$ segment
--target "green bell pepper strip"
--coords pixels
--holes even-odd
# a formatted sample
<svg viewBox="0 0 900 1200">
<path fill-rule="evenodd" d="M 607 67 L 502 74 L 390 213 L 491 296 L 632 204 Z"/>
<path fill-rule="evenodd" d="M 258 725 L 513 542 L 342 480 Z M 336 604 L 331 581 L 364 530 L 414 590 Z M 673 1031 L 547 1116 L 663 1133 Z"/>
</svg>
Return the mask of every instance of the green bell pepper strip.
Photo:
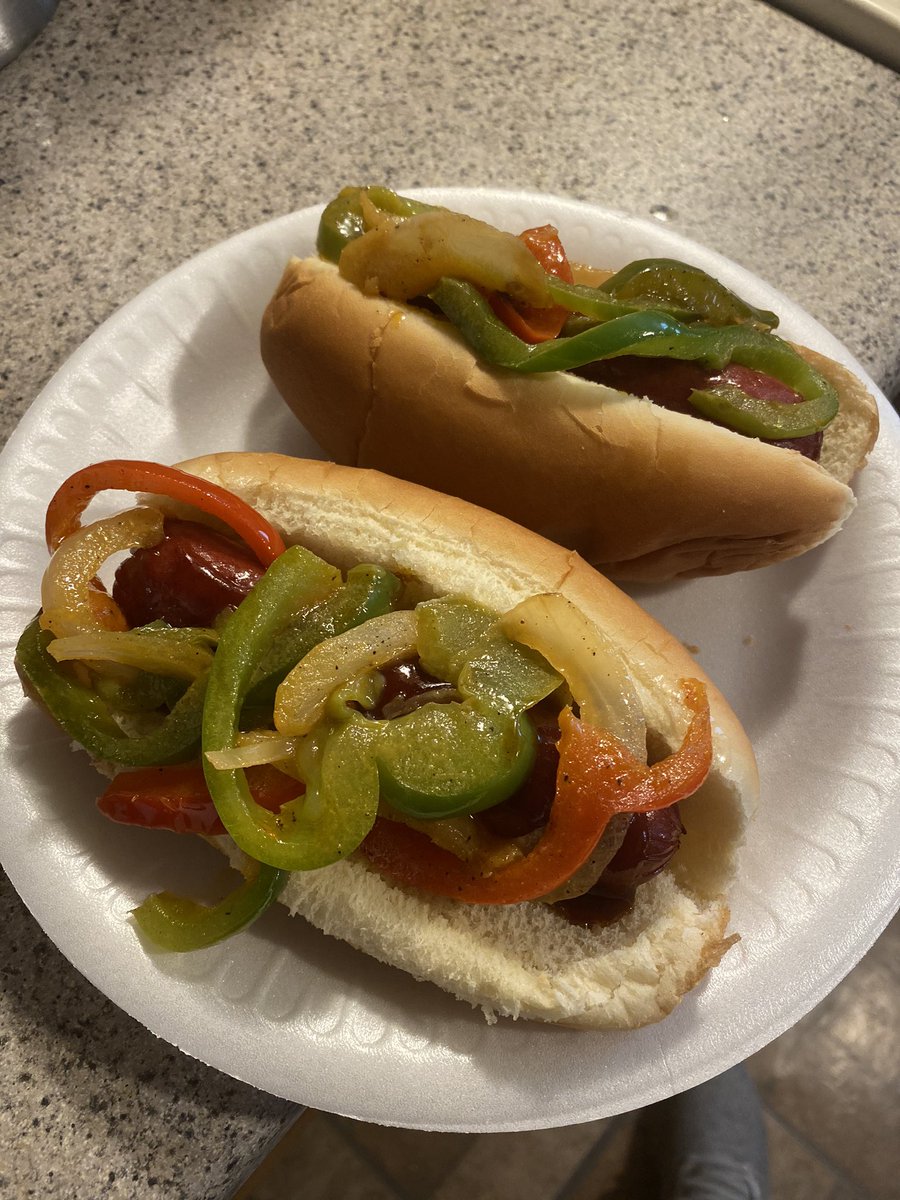
<svg viewBox="0 0 900 1200">
<path fill-rule="evenodd" d="M 406 715 L 388 720 L 373 720 L 346 705 L 355 689 L 341 688 L 342 711 L 336 714 L 337 703 L 328 706 L 335 719 L 323 723 L 308 737 L 319 737 L 315 770 L 310 771 L 302 754 L 298 759 L 316 805 L 326 796 L 331 807 L 366 811 L 369 829 L 374 823 L 380 798 L 398 811 L 420 820 L 440 819 L 480 811 L 501 802 L 520 787 L 533 767 L 537 740 L 528 717 L 494 709 L 477 701 L 426 703 Z"/>
<path fill-rule="evenodd" d="M 667 307 L 658 303 L 654 304 L 649 301 L 624 301 L 613 297 L 601 288 L 583 284 L 570 283 L 548 275 L 549 291 L 553 301 L 574 315 L 568 319 L 567 324 L 580 324 L 583 329 L 632 313 L 650 310 L 657 312 L 664 310 L 670 315 L 680 320 L 687 321 L 698 319 L 703 315 L 690 308 Z M 574 314 L 578 314 L 590 320 L 576 322 Z"/>
<path fill-rule="evenodd" d="M 676 315 L 676 307 L 712 325 L 749 324 L 763 331 L 770 330 L 777 326 L 779 319 L 775 313 L 749 305 L 719 281 L 698 267 L 677 260 L 664 258 L 649 258 L 633 261 L 600 285 L 599 290 L 619 300 L 632 300 Z"/>
<path fill-rule="evenodd" d="M 304 614 L 302 618 L 277 638 L 258 668 L 258 680 L 249 691 L 245 703 L 245 711 L 272 709 L 278 686 L 299 661 L 319 642 L 361 624 L 372 617 L 392 611 L 400 594 L 401 586 L 398 578 L 380 566 L 361 564 L 348 570 L 344 584 Z"/>
<path fill-rule="evenodd" d="M 104 675 L 97 675 L 92 681 L 97 694 L 116 712 L 123 714 L 146 713 L 164 707 L 171 710 L 186 690 L 188 682 L 183 679 L 140 671 L 135 679 L 123 681 Z"/>
<path fill-rule="evenodd" d="M 336 263 L 339 259 L 344 247 L 351 241 L 360 236 L 367 230 L 359 199 L 360 188 L 345 188 L 325 208 L 320 219 L 317 235 L 317 251 L 323 258 Z"/>
<path fill-rule="evenodd" d="M 360 188 L 356 187 L 346 187 L 325 208 L 320 219 L 317 236 L 317 251 L 323 258 L 336 263 L 347 243 L 367 232 L 367 227 L 362 206 L 362 194 L 366 194 L 375 207 L 390 215 L 404 217 L 431 210 L 434 206 L 401 196 L 388 189 L 381 187 Z"/>
<path fill-rule="evenodd" d="M 801 403 L 789 404 L 758 400 L 730 386 L 692 393 L 689 399 L 699 409 L 737 430 L 751 436 L 775 439 L 801 437 L 825 427 L 837 413 L 839 404 L 835 389 L 783 340 L 745 325 L 718 326 L 681 324 L 668 314 L 651 311 L 636 312 L 593 327 L 577 335 L 529 346 L 510 331 L 494 314 L 477 289 L 461 280 L 444 278 L 430 295 L 477 354 L 492 365 L 526 373 L 565 370 L 621 354 L 699 361 L 718 371 L 733 362 L 776 377 L 803 397 Z"/>
<path fill-rule="evenodd" d="M 433 211 L 438 207 L 409 197 L 405 197 L 387 188 L 380 186 L 370 186 L 364 190 L 374 205 L 385 213 L 400 217 L 410 217 L 428 211 Z"/>
<path fill-rule="evenodd" d="M 534 373 L 566 370 L 598 359 L 626 353 L 638 353 L 641 343 L 653 339 L 655 344 L 670 331 L 674 322 L 667 314 L 652 312 L 634 312 L 591 327 L 576 336 L 529 344 L 516 336 L 493 312 L 488 302 L 474 286 L 460 279 L 443 278 L 429 296 L 456 327 L 478 356 L 492 365 L 525 373 Z M 677 337 L 671 336 L 667 352 L 674 350 Z"/>
<path fill-rule="evenodd" d="M 417 646 L 421 664 L 426 671 L 457 686 L 461 696 L 478 699 L 493 708 L 519 714 L 532 707 L 554 692 L 564 682 L 542 656 L 527 646 L 510 640 L 499 627 L 497 614 L 485 607 L 463 598 L 451 595 L 420 603 L 416 609 Z"/>
<path fill-rule="evenodd" d="M 331 706 L 331 714 L 345 725 L 327 744 L 353 745 L 356 762 L 377 763 L 377 782 L 381 797 L 396 810 L 419 820 L 441 819 L 484 810 L 511 796 L 524 782 L 533 766 L 536 750 L 535 733 L 525 711 L 556 690 L 563 680 L 533 651 L 510 641 L 496 627 L 496 614 L 477 604 L 452 596 L 425 602 L 416 607 L 416 642 L 422 667 L 456 686 L 460 699 L 440 703 L 428 702 L 403 716 L 384 721 L 371 720 L 347 706 L 357 695 L 345 686 L 334 699 L 343 701 L 343 711 Z M 323 780 L 327 769 L 323 758 Z"/>
<path fill-rule="evenodd" d="M 378 768 L 381 796 L 395 809 L 419 820 L 439 819 L 482 811 L 505 800 L 522 786 L 534 765 L 536 750 L 536 736 L 527 715 L 495 710 L 475 700 L 463 702 L 428 703 L 405 716 L 381 723 L 367 722 L 382 735 L 372 739 L 371 750 Z M 358 724 L 366 720 L 363 716 L 353 718 Z"/>
<path fill-rule="evenodd" d="M 209 790 L 225 828 L 239 847 L 255 860 L 284 870 L 308 870 L 328 865 L 354 851 L 374 822 L 377 806 L 377 788 L 374 803 L 370 800 L 371 790 L 361 786 L 344 804 L 316 779 L 316 770 L 304 770 L 306 792 L 274 814 L 254 803 L 243 770 L 216 770 L 206 758 L 206 753 L 234 747 L 241 710 L 259 663 L 274 637 L 301 611 L 314 605 L 336 589 L 341 574 L 302 547 L 291 547 L 275 561 L 224 625 L 211 673 L 203 724 L 203 766 Z M 315 767 L 320 756 L 316 753 L 310 758 Z M 320 757 L 327 758 L 327 743 Z"/>
<path fill-rule="evenodd" d="M 141 933 L 158 949 L 173 952 L 193 951 L 211 945 L 244 929 L 259 917 L 278 897 L 289 877 L 289 872 L 256 863 L 250 876 L 231 893 L 215 905 L 206 905 L 166 892 L 153 894 L 132 911 L 132 916 Z"/>
<path fill-rule="evenodd" d="M 723 381 L 711 388 L 694 390 L 689 398 L 691 404 L 705 415 L 720 421 L 740 433 L 761 438 L 789 439 L 813 434 L 826 427 L 839 412 L 839 398 L 833 385 L 816 371 L 787 343 L 773 334 L 764 334 L 744 327 L 747 338 L 734 337 L 728 361 L 776 378 L 805 399 L 800 403 L 786 404 L 758 399 Z"/>
<path fill-rule="evenodd" d="M 764 331 L 774 328 L 779 322 L 776 314 L 751 307 L 712 277 L 692 266 L 672 260 L 644 260 L 645 263 L 670 262 L 673 277 L 680 271 L 691 280 L 697 276 L 708 282 L 704 292 L 699 281 L 695 292 L 666 286 L 666 277 L 661 274 L 658 286 L 647 285 L 646 291 L 615 293 L 608 290 L 610 281 L 596 287 L 548 277 L 549 291 L 555 303 L 596 323 L 606 321 L 635 312 L 648 311 L 663 312 L 683 322 L 702 321 L 712 325 L 746 324 Z"/>
<path fill-rule="evenodd" d="M 203 676 L 195 680 L 156 727 L 149 732 L 133 736 L 125 734 L 114 718 L 114 711 L 104 698 L 90 687 L 80 683 L 53 660 L 46 648 L 54 635 L 40 629 L 37 616 L 26 628 L 19 640 L 15 655 L 15 664 L 26 689 L 42 703 L 66 733 L 95 759 L 129 767 L 137 767 L 173 764 L 189 760 L 196 752 L 200 738 L 203 708 L 208 676 Z"/>
<path fill-rule="evenodd" d="M 497 614 L 486 607 L 455 596 L 446 596 L 420 603 L 416 608 L 416 643 L 421 665 L 430 675 L 455 685 L 461 672 L 469 660 L 473 647 L 487 637 L 497 621 Z"/>
</svg>

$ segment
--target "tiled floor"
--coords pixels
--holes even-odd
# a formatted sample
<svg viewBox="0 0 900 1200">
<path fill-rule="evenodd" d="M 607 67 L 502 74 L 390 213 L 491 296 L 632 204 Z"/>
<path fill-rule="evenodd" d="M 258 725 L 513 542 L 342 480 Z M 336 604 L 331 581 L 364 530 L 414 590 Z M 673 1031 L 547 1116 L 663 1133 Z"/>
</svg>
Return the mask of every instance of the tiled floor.
<svg viewBox="0 0 900 1200">
<path fill-rule="evenodd" d="M 747 1063 L 763 1100 L 770 1158 L 771 1200 L 900 1200 L 900 917 L 840 986 L 805 1019 Z M 241 1190 L 237 1200 L 514 1200 L 656 1200 L 639 1147 L 632 1142 L 636 1115 L 554 1130 L 494 1135 L 435 1134 L 389 1129 L 307 1111 Z"/>
</svg>

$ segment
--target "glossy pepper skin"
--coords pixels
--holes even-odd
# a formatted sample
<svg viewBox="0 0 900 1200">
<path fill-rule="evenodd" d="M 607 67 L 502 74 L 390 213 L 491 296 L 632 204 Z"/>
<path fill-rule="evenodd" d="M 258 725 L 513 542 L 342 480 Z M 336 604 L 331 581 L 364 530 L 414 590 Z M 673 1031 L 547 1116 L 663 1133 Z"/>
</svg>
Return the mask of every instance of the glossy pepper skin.
<svg viewBox="0 0 900 1200">
<path fill-rule="evenodd" d="M 691 360 L 720 370 L 733 363 L 772 376 L 803 397 L 801 403 L 786 405 L 752 396 L 735 386 L 724 384 L 692 392 L 688 400 L 696 410 L 739 433 L 768 440 L 790 440 L 815 434 L 831 423 L 840 405 L 834 387 L 787 344 L 769 331 L 778 323 L 776 314 L 749 305 L 702 270 L 674 259 L 637 259 L 596 289 L 547 276 L 553 302 L 581 316 L 572 322 L 574 332 L 534 345 L 520 339 L 499 319 L 478 289 L 463 279 L 444 278 L 428 296 L 460 332 L 478 356 L 495 367 L 527 373 L 566 370 L 604 359 L 625 354 Z M 367 231 L 365 204 L 402 219 L 433 207 L 399 196 L 385 189 L 346 188 L 323 212 L 317 246 L 323 257 L 338 263 L 345 244 Z"/>
<path fill-rule="evenodd" d="M 394 719 L 378 722 L 354 715 L 334 737 L 335 745 L 346 739 L 349 753 L 361 763 L 366 758 L 377 767 L 370 780 L 375 792 L 373 807 L 376 811 L 379 795 L 395 810 L 419 820 L 441 819 L 481 811 L 507 798 L 522 785 L 534 764 L 535 738 L 528 718 L 471 701 L 427 704 Z"/>
<path fill-rule="evenodd" d="M 528 648 L 511 642 L 496 629 L 496 615 L 487 609 L 457 597 L 445 597 L 421 603 L 416 610 L 416 644 L 422 668 L 453 687 L 453 698 L 439 704 L 429 703 L 386 722 L 350 717 L 362 734 L 367 728 L 370 751 L 377 763 L 382 797 L 396 810 L 421 821 L 484 811 L 505 800 L 522 786 L 534 766 L 537 739 L 527 711 L 551 694 L 563 680 Z"/>
<path fill-rule="evenodd" d="M 67 536 L 79 528 L 81 515 L 95 495 L 106 490 L 147 491 L 183 502 L 224 521 L 254 552 L 265 567 L 284 550 L 284 542 L 279 533 L 248 504 L 222 487 L 176 468 L 139 460 L 107 460 L 87 467 L 73 474 L 61 485 L 48 506 L 45 523 L 47 547 L 53 552 Z"/>
</svg>

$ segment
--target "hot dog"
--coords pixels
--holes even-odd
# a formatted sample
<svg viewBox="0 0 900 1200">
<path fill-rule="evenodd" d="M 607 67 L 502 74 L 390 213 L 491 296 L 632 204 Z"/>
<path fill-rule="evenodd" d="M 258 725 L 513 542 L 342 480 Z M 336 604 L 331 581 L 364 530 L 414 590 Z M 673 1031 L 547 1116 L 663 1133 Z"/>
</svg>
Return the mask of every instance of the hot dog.
<svg viewBox="0 0 900 1200">
<path fill-rule="evenodd" d="M 26 687 L 98 763 L 116 772 L 100 807 L 116 819 L 202 833 L 245 872 L 245 882 L 221 904 L 205 908 L 167 895 L 150 898 L 135 914 L 145 938 L 173 950 L 206 943 L 245 925 L 276 898 L 326 932 L 496 1015 L 518 1016 L 588 1028 L 632 1028 L 662 1018 L 732 944 L 725 893 L 758 784 L 752 750 L 732 710 L 678 641 L 578 557 L 490 512 L 379 473 L 270 455 L 221 454 L 191 461 L 178 471 L 146 464 L 100 464 L 68 480 L 48 509 L 48 542 L 55 550 L 42 587 L 42 613 L 22 635 L 16 661 Z M 81 527 L 83 505 L 98 490 L 109 486 L 154 492 L 140 509 Z M 97 583 L 104 556 L 132 549 L 112 584 Z M 182 559 L 199 562 L 200 588 Z"/>
<path fill-rule="evenodd" d="M 546 230 L 529 230 L 530 244 L 473 220 L 422 205 L 381 189 L 346 189 L 323 213 L 317 258 L 290 261 L 262 319 L 262 358 L 280 394 L 329 456 L 341 463 L 371 467 L 469 499 L 574 549 L 606 574 L 624 580 L 653 580 L 736 571 L 770 564 L 804 552 L 836 533 L 856 504 L 849 482 L 873 446 L 879 424 L 874 400 L 850 371 L 814 351 L 791 346 L 772 333 L 777 315 L 754 308 L 690 265 L 657 259 L 630 264 L 612 276 L 548 255 Z"/>
</svg>

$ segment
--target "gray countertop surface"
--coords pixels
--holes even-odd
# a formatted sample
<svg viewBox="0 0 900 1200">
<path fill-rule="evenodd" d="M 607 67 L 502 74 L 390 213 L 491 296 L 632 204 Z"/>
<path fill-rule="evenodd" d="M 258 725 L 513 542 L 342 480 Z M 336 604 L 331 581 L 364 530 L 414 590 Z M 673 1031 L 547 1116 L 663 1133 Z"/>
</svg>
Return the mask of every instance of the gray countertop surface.
<svg viewBox="0 0 900 1200">
<path fill-rule="evenodd" d="M 231 234 L 330 196 L 348 182 L 524 188 L 572 196 L 645 217 L 652 214 L 763 276 L 823 322 L 891 396 L 900 386 L 898 165 L 900 161 L 900 80 L 896 74 L 756 0 L 676 0 L 637 7 L 623 0 L 490 6 L 467 0 L 442 3 L 267 3 L 262 0 L 132 0 L 64 0 L 46 31 L 0 75 L 0 314 L 0 437 L 4 441 L 56 369 L 106 317 L 166 271 Z M 2 993 L 0 997 L 0 1195 L 83 1198 L 138 1196 L 203 1200 L 227 1197 L 297 1113 L 295 1106 L 238 1083 L 170 1048 L 108 1002 L 68 964 L 2 878 Z"/>
</svg>

